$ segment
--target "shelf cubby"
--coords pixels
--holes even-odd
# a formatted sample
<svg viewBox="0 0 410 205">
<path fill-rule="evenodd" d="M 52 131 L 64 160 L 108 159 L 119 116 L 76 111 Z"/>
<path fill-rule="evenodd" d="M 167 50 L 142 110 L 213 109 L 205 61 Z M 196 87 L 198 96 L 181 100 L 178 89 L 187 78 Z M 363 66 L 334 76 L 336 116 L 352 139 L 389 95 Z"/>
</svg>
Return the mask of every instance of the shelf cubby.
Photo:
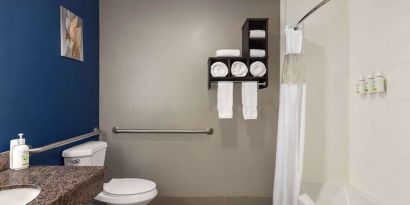
<svg viewBox="0 0 410 205">
<path fill-rule="evenodd" d="M 212 82 L 225 81 L 256 81 L 261 84 L 259 86 L 260 89 L 268 87 L 268 18 L 248 18 L 242 27 L 242 57 L 209 57 L 208 62 L 208 88 L 212 87 L 211 86 Z M 233 62 L 238 61 L 244 62 L 247 66 L 249 71 L 252 63 L 256 61 L 260 61 L 264 63 L 266 67 L 266 72 L 264 76 L 260 77 L 255 77 L 248 71 L 247 75 L 243 77 L 238 77 L 232 76 L 230 69 Z M 227 65 L 229 71 L 227 77 L 213 77 L 210 71 L 211 65 L 216 62 L 221 62 Z M 249 31 L 251 30 L 264 30 L 266 34 L 265 38 L 250 38 Z M 250 57 L 250 49 L 264 49 L 266 54 L 265 57 Z"/>
</svg>

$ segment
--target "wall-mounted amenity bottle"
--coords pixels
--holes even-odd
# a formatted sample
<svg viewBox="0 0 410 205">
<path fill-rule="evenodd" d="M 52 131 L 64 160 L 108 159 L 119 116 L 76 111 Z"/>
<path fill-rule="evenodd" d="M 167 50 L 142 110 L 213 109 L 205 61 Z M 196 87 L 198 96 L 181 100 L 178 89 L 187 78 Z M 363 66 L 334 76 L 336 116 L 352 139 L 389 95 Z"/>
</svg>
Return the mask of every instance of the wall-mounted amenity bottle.
<svg viewBox="0 0 410 205">
<path fill-rule="evenodd" d="M 29 147 L 25 144 L 25 140 L 23 137 L 23 133 L 19 133 L 19 139 L 15 139 L 10 141 L 10 169 L 17 170 L 24 169 L 28 167 L 29 165 Z"/>
<path fill-rule="evenodd" d="M 374 93 L 375 91 L 375 82 L 373 73 L 369 72 L 371 73 L 368 73 L 365 85 L 365 91 L 370 94 Z"/>
<path fill-rule="evenodd" d="M 356 84 L 356 93 L 362 95 L 366 94 L 365 85 L 366 81 L 365 83 L 365 78 L 362 76 L 360 76 L 357 83 Z"/>
<path fill-rule="evenodd" d="M 375 92 L 380 93 L 384 93 L 385 91 L 385 79 L 381 73 L 380 71 L 379 71 L 375 73 Z"/>
</svg>

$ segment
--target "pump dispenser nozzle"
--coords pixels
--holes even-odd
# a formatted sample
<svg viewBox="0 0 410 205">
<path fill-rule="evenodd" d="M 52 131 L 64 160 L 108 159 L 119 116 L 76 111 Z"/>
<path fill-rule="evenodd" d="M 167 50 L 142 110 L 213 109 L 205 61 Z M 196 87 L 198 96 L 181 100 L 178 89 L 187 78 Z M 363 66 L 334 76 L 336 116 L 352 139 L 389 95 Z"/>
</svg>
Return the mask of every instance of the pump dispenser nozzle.
<svg viewBox="0 0 410 205">
<path fill-rule="evenodd" d="M 25 139 L 23 137 L 24 133 L 20 133 L 18 134 L 19 138 L 18 141 L 20 145 L 23 144 L 25 144 Z"/>
</svg>

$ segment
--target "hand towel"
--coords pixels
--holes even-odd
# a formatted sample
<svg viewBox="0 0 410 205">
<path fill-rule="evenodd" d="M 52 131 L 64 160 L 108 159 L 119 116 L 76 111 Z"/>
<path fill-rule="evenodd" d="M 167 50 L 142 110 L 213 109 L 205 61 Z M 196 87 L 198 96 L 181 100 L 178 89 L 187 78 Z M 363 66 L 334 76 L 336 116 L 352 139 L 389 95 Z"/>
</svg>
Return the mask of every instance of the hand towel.
<svg viewBox="0 0 410 205">
<path fill-rule="evenodd" d="M 211 71 L 210 71 L 212 76 L 215 77 L 223 77 L 227 76 L 228 72 L 228 68 L 225 63 L 220 62 L 216 62 L 211 65 Z"/>
<path fill-rule="evenodd" d="M 232 63 L 231 70 L 232 75 L 236 77 L 242 77 L 246 76 L 248 72 L 248 68 L 247 68 L 246 64 L 240 61 L 234 61 L 236 62 Z"/>
<path fill-rule="evenodd" d="M 266 53 L 266 51 L 262 49 L 250 49 L 250 57 L 265 57 Z"/>
<path fill-rule="evenodd" d="M 264 63 L 260 61 L 257 61 L 253 62 L 250 66 L 250 72 L 253 76 L 257 77 L 261 77 L 265 75 L 266 71 L 266 67 Z"/>
<path fill-rule="evenodd" d="M 217 105 L 218 115 L 220 119 L 223 119 L 232 118 L 233 114 L 233 108 L 232 110 L 233 102 L 233 82 L 221 81 L 218 82 L 217 101 Z"/>
<path fill-rule="evenodd" d="M 215 56 L 218 57 L 240 57 L 241 55 L 241 53 L 239 49 L 220 49 L 222 50 L 217 50 Z"/>
<path fill-rule="evenodd" d="M 266 37 L 266 33 L 265 30 L 250 30 L 249 33 L 250 31 L 250 36 L 248 37 L 253 38 L 264 38 Z"/>
<path fill-rule="evenodd" d="M 242 82 L 242 100 L 243 112 L 243 116 L 245 120 L 253 119 L 257 119 L 257 98 L 258 82 L 254 81 L 250 81 L 248 82 Z"/>
<path fill-rule="evenodd" d="M 285 54 L 299 54 L 302 52 L 303 38 L 303 31 L 302 33 L 303 28 L 302 27 L 286 26 L 285 31 L 285 41 L 286 45 Z"/>
</svg>

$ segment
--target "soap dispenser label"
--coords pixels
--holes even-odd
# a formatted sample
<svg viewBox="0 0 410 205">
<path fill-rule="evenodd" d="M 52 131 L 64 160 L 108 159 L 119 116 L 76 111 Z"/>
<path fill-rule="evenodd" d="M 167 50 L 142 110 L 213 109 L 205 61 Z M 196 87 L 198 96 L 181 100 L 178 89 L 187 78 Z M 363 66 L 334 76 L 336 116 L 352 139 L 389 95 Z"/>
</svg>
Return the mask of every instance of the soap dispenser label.
<svg viewBox="0 0 410 205">
<path fill-rule="evenodd" d="M 25 151 L 22 156 L 23 164 L 24 167 L 28 167 L 29 165 L 29 152 L 27 151 Z"/>
</svg>

